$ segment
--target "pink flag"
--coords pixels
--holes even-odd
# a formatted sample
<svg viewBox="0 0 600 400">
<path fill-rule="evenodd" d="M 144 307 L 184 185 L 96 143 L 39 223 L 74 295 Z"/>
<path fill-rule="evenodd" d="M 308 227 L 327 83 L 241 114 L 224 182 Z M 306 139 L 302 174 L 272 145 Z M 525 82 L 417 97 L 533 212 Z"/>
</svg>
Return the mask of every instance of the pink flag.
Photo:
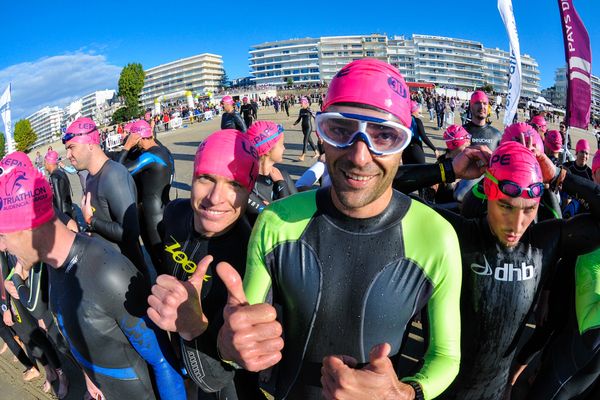
<svg viewBox="0 0 600 400">
<path fill-rule="evenodd" d="M 590 120 L 591 92 L 591 49 L 589 37 L 586 29 L 575 9 L 572 0 L 558 0 L 564 39 L 565 54 L 567 65 L 567 78 L 568 82 L 567 97 L 567 125 L 584 129 L 588 129 L 588 124 Z"/>
</svg>

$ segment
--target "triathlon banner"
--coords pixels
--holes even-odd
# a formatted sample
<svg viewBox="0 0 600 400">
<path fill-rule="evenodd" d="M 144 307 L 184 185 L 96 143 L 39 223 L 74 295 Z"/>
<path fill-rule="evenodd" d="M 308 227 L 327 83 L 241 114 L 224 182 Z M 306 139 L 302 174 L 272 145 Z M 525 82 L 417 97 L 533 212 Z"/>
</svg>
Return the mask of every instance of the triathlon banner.
<svg viewBox="0 0 600 400">
<path fill-rule="evenodd" d="M 11 122 L 10 104 L 11 100 L 11 85 L 10 83 L 0 98 L 0 114 L 4 123 L 5 139 L 8 146 L 8 153 L 14 151 L 14 142 L 11 127 L 12 127 Z"/>
<path fill-rule="evenodd" d="M 592 63 L 590 42 L 587 30 L 584 25 L 574 7 L 572 0 L 558 0 L 559 7 L 564 40 L 565 55 L 567 66 L 567 102 L 566 106 L 567 114 L 567 125 L 571 127 L 575 127 L 587 129 L 590 118 L 591 106 L 591 61 Z"/>
<path fill-rule="evenodd" d="M 505 113 L 503 123 L 506 126 L 512 123 L 513 119 L 516 114 L 521 92 L 521 65 L 520 48 L 517 31 L 516 24 L 513 13 L 512 0 L 498 0 L 498 8 L 509 38 L 510 48 L 509 77 L 510 75 L 507 97 L 506 96 Z"/>
</svg>

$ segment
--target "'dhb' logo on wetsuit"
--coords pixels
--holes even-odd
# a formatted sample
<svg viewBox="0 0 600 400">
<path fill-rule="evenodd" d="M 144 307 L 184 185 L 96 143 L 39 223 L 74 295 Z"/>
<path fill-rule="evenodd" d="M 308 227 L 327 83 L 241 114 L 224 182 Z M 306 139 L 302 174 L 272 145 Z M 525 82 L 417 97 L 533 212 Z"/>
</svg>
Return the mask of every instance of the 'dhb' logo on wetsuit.
<svg viewBox="0 0 600 400">
<path fill-rule="evenodd" d="M 473 273 L 483 276 L 493 276 L 495 280 L 509 282 L 530 280 L 534 275 L 534 269 L 533 265 L 529 265 L 525 262 L 522 262 L 520 267 L 515 267 L 513 263 L 503 263 L 503 266 L 492 268 L 489 264 L 484 254 L 485 267 L 476 263 L 471 263 L 471 269 Z"/>
<path fill-rule="evenodd" d="M 173 261 L 178 264 L 182 267 L 184 271 L 190 274 L 194 273 L 197 268 L 197 264 L 193 261 L 189 259 L 187 255 L 182 251 L 177 249 L 181 249 L 180 243 L 172 237 L 171 238 L 175 243 L 169 246 L 165 246 L 165 251 L 171 254 Z M 203 279 L 205 283 L 212 277 L 209 275 L 205 275 Z"/>
</svg>

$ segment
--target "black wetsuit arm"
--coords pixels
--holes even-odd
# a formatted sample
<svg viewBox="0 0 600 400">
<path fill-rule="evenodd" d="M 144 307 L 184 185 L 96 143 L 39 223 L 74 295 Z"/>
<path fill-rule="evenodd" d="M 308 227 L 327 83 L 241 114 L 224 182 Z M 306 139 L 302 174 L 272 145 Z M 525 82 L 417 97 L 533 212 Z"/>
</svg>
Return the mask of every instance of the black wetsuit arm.
<svg viewBox="0 0 600 400">
<path fill-rule="evenodd" d="M 242 118 L 238 113 L 234 113 L 233 116 L 234 121 L 236 129 L 242 132 L 246 132 L 247 130 L 245 123 Z"/>
<path fill-rule="evenodd" d="M 600 186 L 589 180 L 576 175 L 567 170 L 566 176 L 562 185 L 562 190 L 572 196 L 577 196 L 587 202 L 589 206 L 589 209 L 594 218 L 600 220 Z"/>
<path fill-rule="evenodd" d="M 36 320 L 43 319 L 44 315 L 44 308 L 39 306 L 41 305 L 42 287 L 42 277 L 44 265 L 38 263 L 35 267 L 30 270 L 29 287 L 28 287 L 19 275 L 15 273 L 11 279 L 14 284 L 19 295 L 19 301 Z"/>
<path fill-rule="evenodd" d="M 441 170 L 439 164 L 412 164 L 410 165 L 403 165 L 399 167 L 393 182 L 394 189 L 406 194 L 416 190 L 438 184 L 443 182 Z M 447 159 L 442 162 L 445 173 L 446 183 L 454 182 L 455 178 L 451 159 Z"/>
<path fill-rule="evenodd" d="M 54 174 L 50 174 L 50 178 L 53 190 L 54 199 L 55 203 L 62 212 L 70 217 L 72 214 L 72 204 L 70 200 L 70 189 L 67 184 L 68 182 L 58 176 Z"/>
<path fill-rule="evenodd" d="M 303 116 L 303 110 L 302 108 L 299 112 L 298 118 L 297 119 L 294 123 L 295 126 L 297 124 L 302 120 Z"/>
<path fill-rule="evenodd" d="M 126 161 L 129 153 L 129 150 L 127 149 L 123 149 L 119 154 L 119 158 L 116 160 L 121 164 L 126 165 Z"/>
<path fill-rule="evenodd" d="M 10 310 L 10 296 L 8 292 L 6 292 L 4 285 L 4 277 L 8 275 L 9 271 L 8 260 L 7 254 L 4 252 L 0 252 L 0 299 L 2 304 Z"/>
<path fill-rule="evenodd" d="M 433 144 L 426 134 L 424 126 L 421 120 L 422 119 L 416 118 L 417 132 L 417 133 L 420 138 L 431 150 L 435 152 L 436 150 L 435 146 Z"/>
<path fill-rule="evenodd" d="M 121 262 L 121 267 L 112 268 L 102 274 L 98 283 L 99 287 L 107 286 L 111 292 L 120 293 L 126 293 L 124 301 L 119 297 L 104 299 L 109 313 L 119 326 L 135 350 L 150 366 L 156 380 L 157 386 L 161 399 L 186 399 L 182 376 L 172 364 L 173 358 L 167 358 L 171 350 L 166 333 L 156 328 L 144 313 L 147 306 L 146 300 L 149 290 L 145 280 L 139 272 L 133 271 L 134 267 L 128 267 L 123 261 L 115 260 L 115 264 Z"/>
<path fill-rule="evenodd" d="M 93 230 L 109 240 L 119 243 L 123 243 L 128 241 L 124 236 L 130 236 L 132 241 L 139 236 L 139 224 L 137 212 L 136 198 L 137 196 L 135 185 L 132 178 L 124 182 L 120 180 L 119 174 L 109 174 L 105 175 L 103 184 L 104 190 L 103 194 L 106 196 L 110 205 L 110 210 L 115 219 L 114 221 L 109 221 L 93 216 L 90 224 Z"/>
<path fill-rule="evenodd" d="M 273 199 L 275 200 L 284 198 L 289 196 L 292 194 L 297 193 L 297 190 L 293 181 L 289 175 L 286 171 L 281 171 L 284 179 L 273 183 Z"/>
<path fill-rule="evenodd" d="M 246 211 L 252 214 L 256 215 L 260 213 L 266 206 L 261 198 L 253 191 L 251 191 L 249 196 Z"/>
<path fill-rule="evenodd" d="M 220 360 L 214 358 L 202 351 L 201 339 L 200 337 L 191 341 L 187 341 L 180 338 L 181 350 L 182 358 L 187 372 L 190 378 L 206 393 L 214 393 L 224 388 L 233 379 L 235 372 L 232 367 L 224 363 Z"/>
</svg>

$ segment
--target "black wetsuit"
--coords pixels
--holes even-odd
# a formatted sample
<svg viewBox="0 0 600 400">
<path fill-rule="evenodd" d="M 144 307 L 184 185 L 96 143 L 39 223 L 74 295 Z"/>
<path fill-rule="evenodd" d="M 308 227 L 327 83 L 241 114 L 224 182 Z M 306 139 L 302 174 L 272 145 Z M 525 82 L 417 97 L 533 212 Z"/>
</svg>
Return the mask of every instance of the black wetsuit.
<svg viewBox="0 0 600 400">
<path fill-rule="evenodd" d="M 181 339 L 181 351 L 188 374 L 203 392 L 199 394 L 201 399 L 257 399 L 261 396 L 258 390 L 257 375 L 243 370 L 235 372 L 229 365 L 222 363 L 216 349 L 216 340 L 218 332 L 223 323 L 222 313 L 227 299 L 227 291 L 215 271 L 216 265 L 223 260 L 230 263 L 243 277 L 245 270 L 247 247 L 252 228 L 242 216 L 231 229 L 223 235 L 209 238 L 204 237 L 195 231 L 193 225 L 193 212 L 189 199 L 178 199 L 171 202 L 165 209 L 164 220 L 166 229 L 163 250 L 164 248 L 165 272 L 185 281 L 195 270 L 197 263 L 208 254 L 215 258 L 207 270 L 202 290 L 202 299 L 203 311 L 209 322 L 207 331 L 194 340 L 189 342 Z"/>
<path fill-rule="evenodd" d="M 221 129 L 236 129 L 242 132 L 246 132 L 247 128 L 246 124 L 244 122 L 240 116 L 235 110 L 231 112 L 223 112 L 221 123 Z"/>
<path fill-rule="evenodd" d="M 423 151 L 423 141 L 434 153 L 436 149 L 432 142 L 427 136 L 421 119 L 416 117 L 412 116 L 411 130 L 412 134 L 411 140 L 408 146 L 402 153 L 402 164 L 421 164 L 425 163 L 425 155 Z"/>
<path fill-rule="evenodd" d="M 53 191 L 53 202 L 54 206 L 72 219 L 74 219 L 73 214 L 73 208 L 71 194 L 71 188 L 69 180 L 65 172 L 61 168 L 57 168 L 50 174 L 49 181 Z"/>
<path fill-rule="evenodd" d="M 11 296 L 6 293 L 5 305 L 12 311 L 14 325 L 12 327 L 24 344 L 26 352 L 30 360 L 38 359 L 44 367 L 48 366 L 52 369 L 56 369 L 61 368 L 61 363 L 54 347 L 50 341 L 46 333 L 39 327 L 37 319 L 31 314 L 19 300 L 11 298 Z M 6 280 L 14 264 L 14 259 L 5 252 L 0 252 L 0 261 L 3 279 Z"/>
<path fill-rule="evenodd" d="M 147 363 L 152 369 L 161 399 L 186 399 L 182 378 L 167 359 L 168 343 L 165 333 L 154 328 L 146 316 L 149 288 L 145 279 L 128 260 L 106 243 L 82 234 L 77 234 L 64 264 L 57 268 L 50 268 L 50 306 L 74 357 L 89 377 L 108 399 L 155 399 Z"/>
<path fill-rule="evenodd" d="M 240 113 L 242 114 L 245 125 L 247 128 L 251 126 L 252 125 L 254 112 L 253 108 L 251 104 L 245 103 L 247 104 L 243 104 L 240 108 Z"/>
<path fill-rule="evenodd" d="M 589 166 L 585 165 L 583 167 L 579 167 L 576 163 L 575 161 L 568 161 L 563 164 L 563 166 L 569 170 L 572 173 L 586 179 L 593 180 L 593 176 L 592 171 Z"/>
<path fill-rule="evenodd" d="M 586 215 L 568 220 L 552 220 L 530 225 L 515 248 L 506 248 L 495 239 L 485 218 L 469 220 L 446 210 L 437 210 L 455 227 L 461 247 L 463 270 L 463 282 L 461 299 L 462 335 L 462 356 L 460 374 L 442 398 L 468 400 L 495 400 L 501 398 L 506 389 L 510 367 L 520 335 L 542 287 L 541 283 L 551 274 L 559 258 L 566 254 L 576 255 L 585 253 L 597 247 L 600 236 L 600 226 L 597 220 Z M 600 216 L 600 191 L 596 186 L 568 173 L 562 187 L 569 192 L 577 192 L 591 201 L 595 201 L 596 216 Z"/>
<path fill-rule="evenodd" d="M 161 232 L 164 228 L 162 224 L 164 208 L 170 200 L 169 193 L 174 174 L 174 161 L 170 151 L 162 145 L 156 145 L 146 150 L 134 160 L 127 160 L 128 151 L 124 150 L 121 155 L 119 162 L 123 163 L 134 178 L 136 184 L 139 204 L 139 212 L 141 232 L 143 241 L 155 267 L 159 268 L 162 264 L 161 257 L 162 253 Z"/>
<path fill-rule="evenodd" d="M 248 205 L 246 209 L 246 213 L 251 224 L 253 225 L 258 215 L 266 206 L 265 201 L 269 203 L 286 197 L 297 192 L 297 190 L 293 181 L 288 172 L 284 170 L 280 170 L 284 179 L 279 181 L 274 182 L 270 176 L 258 175 L 255 185 L 248 199 Z"/>
<path fill-rule="evenodd" d="M 285 344 L 282 359 L 273 375 L 276 399 L 321 399 L 320 375 L 321 363 L 324 356 L 338 354 L 352 355 L 361 364 L 369 361 L 369 351 L 375 344 L 390 342 L 392 362 L 397 362 L 410 319 L 427 305 L 430 320 L 436 327 L 430 330 L 430 340 L 424 366 L 415 376 L 403 370 L 399 376 L 422 385 L 425 398 L 433 398 L 453 380 L 458 361 L 459 324 L 458 305 L 460 275 L 458 242 L 450 225 L 429 208 L 395 191 L 389 204 L 381 214 L 367 219 L 355 219 L 345 216 L 334 207 L 328 188 L 300 193 L 270 204 L 258 217 L 248 248 L 247 270 L 244 279 L 244 290 L 251 305 L 271 299 L 279 308 Z"/>
<path fill-rule="evenodd" d="M 311 136 L 312 130 L 312 118 L 314 118 L 313 112 L 308 108 L 300 108 L 298 119 L 294 123 L 294 125 L 298 124 L 301 120 L 301 125 L 304 138 L 303 139 L 303 147 L 302 154 L 306 154 L 307 144 L 310 144 L 313 151 L 317 152 L 318 150 L 313 141 Z"/>
<path fill-rule="evenodd" d="M 463 126 L 471 136 L 471 145 L 485 145 L 493 151 L 499 144 L 502 136 L 501 132 L 489 124 L 486 123 L 484 126 L 480 126 L 473 123 L 474 122 L 469 121 Z"/>
<path fill-rule="evenodd" d="M 94 212 L 89 225 L 92 236 L 100 237 L 113 244 L 115 249 L 119 249 L 121 253 L 128 257 L 139 270 L 149 279 L 149 276 L 139 241 L 140 230 L 137 207 L 137 190 L 133 179 L 126 167 L 112 160 L 107 160 L 100 170 L 95 175 L 89 174 L 86 181 L 86 192 L 91 194 L 91 203 Z"/>
</svg>

